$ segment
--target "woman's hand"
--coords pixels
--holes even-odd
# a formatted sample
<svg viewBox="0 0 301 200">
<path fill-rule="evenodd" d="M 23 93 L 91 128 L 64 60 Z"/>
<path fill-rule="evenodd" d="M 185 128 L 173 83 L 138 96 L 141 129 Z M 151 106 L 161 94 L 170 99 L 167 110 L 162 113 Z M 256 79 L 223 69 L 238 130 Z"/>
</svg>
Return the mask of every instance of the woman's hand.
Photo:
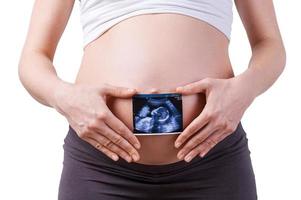
<svg viewBox="0 0 301 200">
<path fill-rule="evenodd" d="M 122 98 L 128 98 L 135 94 L 137 90 L 128 90 L 128 88 L 114 86 L 107 84 L 105 84 L 100 87 L 94 87 L 87 85 L 80 84 L 74 85 L 70 84 L 59 88 L 55 95 L 55 109 L 66 117 L 71 127 L 75 130 L 79 137 L 92 145 L 114 160 L 117 161 L 120 156 L 130 163 L 132 158 L 136 161 L 140 159 L 138 152 L 134 147 L 135 146 L 138 150 L 140 146 L 139 141 L 126 125 L 119 120 L 108 108 L 106 102 L 107 95 Z"/>
<path fill-rule="evenodd" d="M 202 92 L 206 94 L 206 104 L 199 116 L 192 121 L 178 137 L 175 142 L 175 147 L 178 148 L 187 140 L 187 142 L 178 153 L 178 158 L 183 159 L 188 162 L 198 155 L 202 157 L 212 148 L 226 137 L 235 131 L 245 111 L 253 101 L 255 98 L 250 91 L 251 85 L 238 78 L 234 77 L 229 79 L 220 79 L 208 78 L 180 87 L 176 88 L 176 91 L 185 95 L 193 94 Z"/>
</svg>

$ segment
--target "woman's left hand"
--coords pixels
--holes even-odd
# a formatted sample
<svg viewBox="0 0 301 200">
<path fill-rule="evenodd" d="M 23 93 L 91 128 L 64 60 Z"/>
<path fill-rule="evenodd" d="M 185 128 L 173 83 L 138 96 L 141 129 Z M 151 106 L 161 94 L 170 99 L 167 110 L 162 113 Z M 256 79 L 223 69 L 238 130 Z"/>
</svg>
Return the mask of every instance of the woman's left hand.
<svg viewBox="0 0 301 200">
<path fill-rule="evenodd" d="M 194 157 L 198 155 L 202 157 L 219 142 L 235 131 L 245 111 L 256 97 L 251 92 L 251 83 L 247 83 L 241 79 L 234 77 L 231 78 L 227 79 L 206 78 L 196 82 L 181 87 L 177 87 L 176 91 L 185 95 L 194 94 L 202 92 L 206 94 L 206 104 L 199 116 L 194 119 L 183 131 L 178 137 L 175 142 L 175 147 L 178 148 L 189 138 L 190 138 L 177 155 L 179 159 L 183 159 L 187 162 L 191 161 Z"/>
</svg>

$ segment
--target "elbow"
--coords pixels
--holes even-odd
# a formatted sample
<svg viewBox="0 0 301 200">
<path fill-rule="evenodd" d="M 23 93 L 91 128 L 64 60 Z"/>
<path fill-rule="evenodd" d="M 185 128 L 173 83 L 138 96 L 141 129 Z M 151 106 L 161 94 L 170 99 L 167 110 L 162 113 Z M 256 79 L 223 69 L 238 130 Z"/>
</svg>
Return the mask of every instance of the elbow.
<svg viewBox="0 0 301 200">
<path fill-rule="evenodd" d="M 18 67 L 17 73 L 19 74 L 17 74 L 18 76 L 19 81 L 23 84 L 23 79 L 24 71 L 23 73 L 24 69 L 23 71 L 24 66 L 23 58 L 22 54 L 19 60 L 17 68 Z"/>
<path fill-rule="evenodd" d="M 278 68 L 278 73 L 280 74 L 284 71 L 286 64 L 286 60 L 287 58 L 285 46 L 281 38 L 279 37 L 275 38 L 267 38 L 264 42 L 270 50 L 271 48 L 272 50 L 274 59 L 275 59 L 274 65 L 277 70 Z"/>
<path fill-rule="evenodd" d="M 285 47 L 282 41 L 280 41 L 279 44 L 280 47 L 279 48 L 278 59 L 279 66 L 280 70 L 280 72 L 281 74 L 284 70 L 286 66 L 287 55 Z"/>
<path fill-rule="evenodd" d="M 23 49 L 23 50 L 20 56 L 19 61 L 17 66 L 18 68 L 17 72 L 18 78 L 21 84 L 25 87 L 26 87 L 26 83 L 27 81 L 30 68 L 28 67 L 31 65 L 30 60 L 34 58 L 34 55 L 29 51 L 27 51 Z"/>
<path fill-rule="evenodd" d="M 26 65 L 26 59 L 25 52 L 22 52 L 22 53 L 19 59 L 18 66 L 17 66 L 18 68 L 17 72 L 18 78 L 20 82 L 23 86 L 25 85 L 26 73 L 27 68 L 26 70 L 27 63 Z"/>
<path fill-rule="evenodd" d="M 287 57 L 286 50 L 285 46 L 281 38 L 282 37 L 264 37 L 264 38 L 253 41 L 251 44 L 252 51 L 256 50 L 254 49 L 262 48 L 267 49 L 271 52 L 273 52 L 272 54 L 276 65 L 279 70 L 282 71 L 285 69 Z"/>
<path fill-rule="evenodd" d="M 284 43 L 281 37 L 279 36 L 280 37 L 271 38 L 272 47 L 275 49 L 275 53 L 276 53 L 275 57 L 277 61 L 277 65 L 281 74 L 284 70 L 286 65 L 286 51 Z"/>
<path fill-rule="evenodd" d="M 283 58 L 283 67 L 284 69 L 286 65 L 287 55 L 286 50 L 283 44 L 282 56 Z"/>
</svg>

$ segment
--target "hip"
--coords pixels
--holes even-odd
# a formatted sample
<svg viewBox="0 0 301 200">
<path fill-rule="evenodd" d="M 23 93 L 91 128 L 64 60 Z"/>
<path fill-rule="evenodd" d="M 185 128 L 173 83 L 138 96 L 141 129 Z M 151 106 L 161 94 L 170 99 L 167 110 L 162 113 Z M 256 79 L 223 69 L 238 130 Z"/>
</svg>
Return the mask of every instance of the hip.
<svg viewBox="0 0 301 200">
<path fill-rule="evenodd" d="M 247 133 L 245 132 L 241 122 L 237 126 L 236 130 L 229 135 L 220 142 L 215 145 L 204 157 L 197 156 L 191 161 L 187 163 L 187 162 L 183 160 L 172 163 L 164 164 L 146 164 L 133 162 L 129 163 L 122 159 L 115 161 L 112 160 L 92 145 L 79 137 L 73 128 L 69 124 L 68 131 L 64 139 L 63 149 L 65 158 L 72 160 L 80 165 L 91 164 L 102 166 L 106 165 L 111 168 L 118 167 L 126 168 L 134 172 L 138 170 L 146 174 L 152 175 L 160 173 L 162 169 L 165 174 L 167 172 L 164 170 L 173 170 L 177 168 L 194 165 L 193 163 L 202 163 L 201 167 L 205 168 L 210 166 L 214 160 L 214 164 L 222 162 L 227 160 L 227 158 L 233 158 L 237 155 L 244 152 L 250 154 L 248 143 Z"/>
<path fill-rule="evenodd" d="M 69 125 L 69 130 L 64 141 L 64 153 L 63 170 L 60 184 L 59 197 L 60 200 L 95 199 L 122 200 L 129 199 L 168 199 L 172 198 L 183 199 L 240 200 L 257 200 L 255 177 L 250 157 L 250 151 L 248 147 L 248 141 L 245 131 L 240 123 L 235 131 L 214 147 L 203 158 L 196 157 L 188 163 L 181 161 L 169 164 L 157 165 L 150 165 L 138 163 L 128 163 L 122 159 L 114 161 L 88 143 L 78 137 L 74 131 Z"/>
</svg>

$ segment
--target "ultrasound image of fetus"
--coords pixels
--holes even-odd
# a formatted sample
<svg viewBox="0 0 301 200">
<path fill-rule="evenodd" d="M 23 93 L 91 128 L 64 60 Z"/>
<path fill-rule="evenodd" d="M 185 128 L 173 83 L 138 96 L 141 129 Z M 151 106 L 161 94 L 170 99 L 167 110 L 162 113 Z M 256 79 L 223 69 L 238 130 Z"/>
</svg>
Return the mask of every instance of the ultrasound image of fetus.
<svg viewBox="0 0 301 200">
<path fill-rule="evenodd" d="M 182 100 L 180 94 L 141 94 L 133 97 L 134 131 L 136 133 L 163 133 L 178 132 L 182 131 Z"/>
</svg>

